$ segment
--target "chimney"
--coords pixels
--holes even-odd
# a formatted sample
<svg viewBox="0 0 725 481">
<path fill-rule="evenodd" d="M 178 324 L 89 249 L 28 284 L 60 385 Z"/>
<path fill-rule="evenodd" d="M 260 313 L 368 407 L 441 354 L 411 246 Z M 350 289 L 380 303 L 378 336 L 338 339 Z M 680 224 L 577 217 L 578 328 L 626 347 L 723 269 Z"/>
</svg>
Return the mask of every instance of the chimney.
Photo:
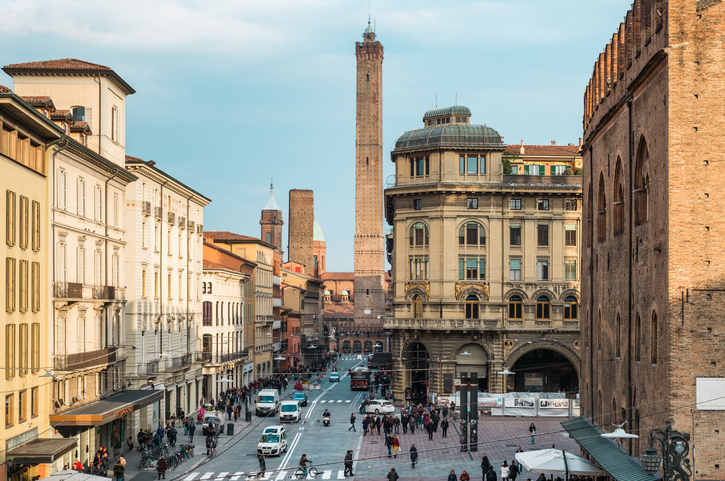
<svg viewBox="0 0 725 481">
<path fill-rule="evenodd" d="M 579 139 L 579 146 L 580 150 L 582 146 L 583 145 L 581 136 Z"/>
<path fill-rule="evenodd" d="M 520 155 L 524 155 L 525 153 L 524 145 L 524 141 L 522 140 L 521 139 L 520 154 Z"/>
<path fill-rule="evenodd" d="M 551 146 L 556 146 L 556 141 L 554 140 L 551 141 Z"/>
</svg>

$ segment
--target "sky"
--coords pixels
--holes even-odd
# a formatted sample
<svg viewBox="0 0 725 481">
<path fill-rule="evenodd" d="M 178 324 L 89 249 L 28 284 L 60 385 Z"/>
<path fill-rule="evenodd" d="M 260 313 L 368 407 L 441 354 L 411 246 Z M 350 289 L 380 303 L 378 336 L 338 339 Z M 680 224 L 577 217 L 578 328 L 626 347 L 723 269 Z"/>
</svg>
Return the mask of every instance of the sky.
<svg viewBox="0 0 725 481">
<path fill-rule="evenodd" d="M 632 0 L 485 0 L 481 1 L 379 0 L 63 0 L 0 0 L 0 61 L 1 65 L 71 57 L 111 67 L 137 91 L 127 99 L 127 154 L 156 162 L 158 167 L 213 200 L 204 213 L 204 227 L 260 237 L 260 212 L 268 200 L 270 177 L 274 177 L 275 196 L 285 218 L 283 242 L 286 252 L 289 189 L 313 189 L 316 219 L 326 235 L 328 271 L 352 271 L 355 224 L 355 41 L 361 41 L 370 14 L 386 55 L 383 64 L 383 140 L 384 180 L 395 171 L 389 156 L 397 138 L 406 131 L 422 127 L 422 114 L 430 108 L 464 104 L 472 110 L 472 123 L 491 126 L 511 144 L 577 143 L 582 134 L 583 94 L 595 62 L 630 7 Z M 12 79 L 0 71 L 0 84 L 12 87 Z"/>
</svg>

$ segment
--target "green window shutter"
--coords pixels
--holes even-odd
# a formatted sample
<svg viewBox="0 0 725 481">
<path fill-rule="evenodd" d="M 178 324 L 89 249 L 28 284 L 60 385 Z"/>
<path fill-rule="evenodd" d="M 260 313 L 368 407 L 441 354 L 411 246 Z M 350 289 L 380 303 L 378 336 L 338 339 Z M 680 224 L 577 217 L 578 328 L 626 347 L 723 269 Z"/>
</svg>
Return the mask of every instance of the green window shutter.
<svg viewBox="0 0 725 481">
<path fill-rule="evenodd" d="M 556 167 L 553 165 L 551 165 L 550 168 L 550 174 L 552 175 L 556 175 Z"/>
<path fill-rule="evenodd" d="M 521 260 L 519 259 L 511 259 L 510 262 L 510 268 L 513 270 L 520 270 L 521 268 Z"/>
<path fill-rule="evenodd" d="M 576 231 L 576 225 L 572 224 L 566 224 L 565 227 L 565 231 Z"/>
<path fill-rule="evenodd" d="M 546 166 L 544 165 L 540 165 L 539 168 L 540 175 L 546 175 Z"/>
<path fill-rule="evenodd" d="M 525 174 L 528 175 L 529 173 L 529 167 L 530 166 L 526 165 L 524 167 Z"/>
<path fill-rule="evenodd" d="M 465 277 L 465 259 L 463 258 L 459 258 L 459 279 L 463 280 Z"/>
<path fill-rule="evenodd" d="M 480 267 L 479 278 L 481 279 L 485 279 L 486 277 L 486 259 L 484 258 L 480 258 Z"/>
</svg>

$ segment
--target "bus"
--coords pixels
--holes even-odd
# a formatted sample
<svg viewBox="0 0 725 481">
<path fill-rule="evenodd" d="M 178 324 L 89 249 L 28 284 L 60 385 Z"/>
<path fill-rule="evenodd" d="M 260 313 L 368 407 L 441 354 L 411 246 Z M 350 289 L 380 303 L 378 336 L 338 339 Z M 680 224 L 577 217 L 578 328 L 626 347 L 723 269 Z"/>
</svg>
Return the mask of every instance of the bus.
<svg viewBox="0 0 725 481">
<path fill-rule="evenodd" d="M 353 370 L 349 372 L 350 378 L 351 379 L 350 384 L 351 390 L 368 390 L 370 385 L 371 376 L 371 372 L 366 369 L 357 368 L 357 370 Z"/>
</svg>

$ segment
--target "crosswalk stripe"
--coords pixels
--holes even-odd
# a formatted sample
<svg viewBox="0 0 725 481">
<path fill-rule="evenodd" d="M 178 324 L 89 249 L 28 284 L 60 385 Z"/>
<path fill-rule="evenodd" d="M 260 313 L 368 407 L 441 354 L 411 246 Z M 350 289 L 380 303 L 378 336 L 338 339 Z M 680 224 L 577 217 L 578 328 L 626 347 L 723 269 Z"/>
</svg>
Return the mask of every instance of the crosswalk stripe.
<svg viewBox="0 0 725 481">
<path fill-rule="evenodd" d="M 349 403 L 352 401 L 348 400 L 345 400 L 345 403 Z"/>
<path fill-rule="evenodd" d="M 199 479 L 202 480 L 206 480 L 212 477 L 214 473 L 212 472 L 208 472 L 210 473 L 206 473 Z"/>
<path fill-rule="evenodd" d="M 343 479 L 345 478 L 344 474 L 344 470 L 339 470 L 337 475 L 337 479 Z"/>
<path fill-rule="evenodd" d="M 244 472 L 237 472 L 229 479 L 232 481 L 236 481 L 240 476 L 244 475 Z"/>
<path fill-rule="evenodd" d="M 191 481 L 200 473 L 193 472 L 195 473 L 192 473 L 183 480 L 185 481 Z"/>
<path fill-rule="evenodd" d="M 227 472 L 220 472 L 216 479 L 224 479 L 229 473 Z"/>
<path fill-rule="evenodd" d="M 337 403 L 342 403 L 342 400 L 338 400 Z"/>
<path fill-rule="evenodd" d="M 276 480 L 276 481 L 280 481 L 284 479 L 285 479 L 286 473 L 288 472 L 284 471 L 282 471 L 277 475 Z"/>
<path fill-rule="evenodd" d="M 322 479 L 330 479 L 331 477 L 332 471 L 325 470 L 322 475 Z"/>
<path fill-rule="evenodd" d="M 321 400 L 320 403 L 324 403 L 327 401 L 325 400 Z"/>
</svg>

